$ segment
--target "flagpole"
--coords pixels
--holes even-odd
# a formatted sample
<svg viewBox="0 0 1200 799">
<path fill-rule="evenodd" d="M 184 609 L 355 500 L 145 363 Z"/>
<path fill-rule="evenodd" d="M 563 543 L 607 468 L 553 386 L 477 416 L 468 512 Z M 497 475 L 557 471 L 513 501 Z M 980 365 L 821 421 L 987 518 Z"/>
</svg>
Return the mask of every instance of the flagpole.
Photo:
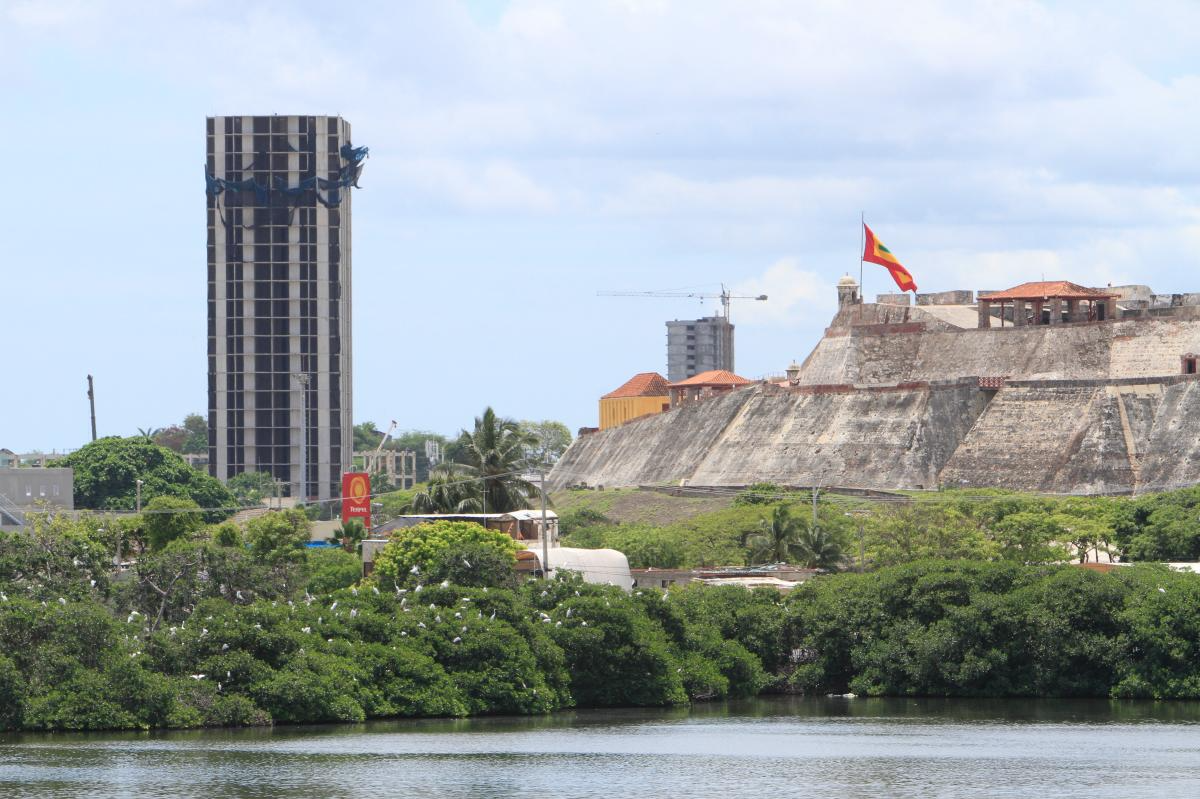
<svg viewBox="0 0 1200 799">
<path fill-rule="evenodd" d="M 859 283 L 860 295 L 860 303 L 865 305 L 865 292 L 863 282 L 863 255 L 865 251 L 865 212 L 860 211 L 860 243 L 858 251 L 860 258 L 860 279 Z"/>
</svg>

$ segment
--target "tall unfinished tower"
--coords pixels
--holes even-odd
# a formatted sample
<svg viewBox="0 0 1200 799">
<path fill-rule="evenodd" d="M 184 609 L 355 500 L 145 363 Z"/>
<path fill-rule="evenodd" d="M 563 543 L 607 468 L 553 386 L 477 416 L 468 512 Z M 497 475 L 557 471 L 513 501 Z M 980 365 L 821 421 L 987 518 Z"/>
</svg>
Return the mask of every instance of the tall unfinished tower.
<svg viewBox="0 0 1200 799">
<path fill-rule="evenodd" d="M 289 496 L 323 500 L 339 497 L 342 473 L 350 469 L 352 456 L 351 261 L 351 188 L 356 186 L 368 148 L 353 148 L 349 123 L 336 116 L 219 116 L 206 119 L 208 420 L 210 474 L 223 480 L 245 471 L 263 471 L 282 481 Z"/>
</svg>

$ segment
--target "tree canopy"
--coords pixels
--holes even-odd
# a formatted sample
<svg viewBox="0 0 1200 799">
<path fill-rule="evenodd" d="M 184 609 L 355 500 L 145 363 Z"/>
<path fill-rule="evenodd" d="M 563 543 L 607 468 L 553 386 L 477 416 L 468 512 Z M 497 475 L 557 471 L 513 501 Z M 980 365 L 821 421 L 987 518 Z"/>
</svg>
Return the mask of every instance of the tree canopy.
<svg viewBox="0 0 1200 799">
<path fill-rule="evenodd" d="M 234 497 L 218 480 L 189 466 L 177 453 L 155 444 L 146 437 L 136 436 L 131 438 L 108 437 L 92 442 L 55 462 L 55 466 L 68 467 L 74 469 L 74 502 L 77 508 L 112 510 L 134 510 L 136 501 L 137 480 L 142 480 L 142 499 L 143 505 L 159 495 L 191 500 L 206 511 L 206 517 L 210 522 L 226 518 L 236 504 Z"/>
</svg>

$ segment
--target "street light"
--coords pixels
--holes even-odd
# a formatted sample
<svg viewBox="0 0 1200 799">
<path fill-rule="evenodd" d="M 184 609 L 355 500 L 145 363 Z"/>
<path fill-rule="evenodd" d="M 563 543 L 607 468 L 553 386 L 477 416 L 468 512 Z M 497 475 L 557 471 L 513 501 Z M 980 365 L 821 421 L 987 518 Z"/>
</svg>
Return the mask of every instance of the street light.
<svg viewBox="0 0 1200 799">
<path fill-rule="evenodd" d="M 141 490 L 144 483 L 142 479 L 135 479 L 135 489 L 136 495 L 135 506 L 137 514 L 141 512 Z"/>
</svg>

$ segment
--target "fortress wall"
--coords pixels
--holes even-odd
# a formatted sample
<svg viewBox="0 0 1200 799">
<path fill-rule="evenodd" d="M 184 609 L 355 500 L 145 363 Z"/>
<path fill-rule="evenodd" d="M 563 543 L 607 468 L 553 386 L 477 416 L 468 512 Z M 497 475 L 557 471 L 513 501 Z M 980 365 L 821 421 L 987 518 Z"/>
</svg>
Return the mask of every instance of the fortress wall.
<svg viewBox="0 0 1200 799">
<path fill-rule="evenodd" d="M 1157 413 L 1146 436 L 1142 459 L 1138 491 L 1160 491 L 1200 483 L 1200 382 L 1195 378 L 1181 378 L 1164 387 Z"/>
<path fill-rule="evenodd" d="M 641 484 L 677 482 L 689 476 L 733 417 L 756 387 L 748 387 L 659 414 L 640 418 L 619 426 L 577 438 L 558 461 L 547 477 L 550 486 L 556 489 L 580 482 L 593 486 L 635 486 Z"/>
<path fill-rule="evenodd" d="M 944 487 L 984 486 L 1057 493 L 1120 493 L 1133 491 L 1134 477 L 1119 409 L 1116 404 L 1119 395 L 1102 385 L 1042 385 L 1009 385 L 999 391 L 942 470 L 939 478 Z"/>
<path fill-rule="evenodd" d="M 698 485 L 738 485 L 761 481 L 800 485 L 827 484 L 872 488 L 932 487 L 942 464 L 949 458 L 987 399 L 974 383 L 940 387 L 925 386 L 886 391 L 841 391 L 762 393 L 750 399 L 698 466 L 690 481 Z"/>
<path fill-rule="evenodd" d="M 573 443 L 548 478 L 555 487 L 582 481 L 591 485 L 624 486 L 685 480 L 697 485 L 741 485 L 762 481 L 796 484 L 831 484 L 871 488 L 932 487 L 939 471 L 985 404 L 987 395 L 970 381 L 946 386 L 917 386 L 891 390 L 855 390 L 842 386 L 796 391 L 760 386 L 584 437 Z"/>
</svg>

